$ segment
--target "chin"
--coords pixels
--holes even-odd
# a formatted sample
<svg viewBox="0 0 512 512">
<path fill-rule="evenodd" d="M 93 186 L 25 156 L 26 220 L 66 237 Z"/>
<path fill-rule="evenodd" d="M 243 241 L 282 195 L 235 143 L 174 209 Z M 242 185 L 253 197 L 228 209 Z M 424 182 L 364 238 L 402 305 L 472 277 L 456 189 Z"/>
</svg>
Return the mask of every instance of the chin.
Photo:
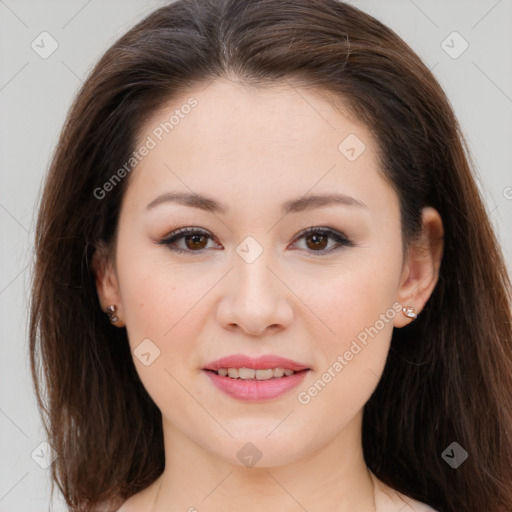
<svg viewBox="0 0 512 512">
<path fill-rule="evenodd" d="M 233 438 L 227 439 L 220 445 L 217 443 L 211 446 L 209 451 L 214 455 L 235 466 L 251 468 L 269 468 L 283 466 L 294 462 L 303 457 L 308 455 L 305 445 L 305 440 L 298 431 L 296 436 L 286 435 L 286 439 L 277 435 L 273 438 L 275 432 L 269 434 L 276 424 L 271 429 L 267 428 L 264 434 L 255 434 L 254 430 L 248 430 L 245 434 L 240 432 Z M 315 450 L 312 446 L 310 450 Z"/>
</svg>

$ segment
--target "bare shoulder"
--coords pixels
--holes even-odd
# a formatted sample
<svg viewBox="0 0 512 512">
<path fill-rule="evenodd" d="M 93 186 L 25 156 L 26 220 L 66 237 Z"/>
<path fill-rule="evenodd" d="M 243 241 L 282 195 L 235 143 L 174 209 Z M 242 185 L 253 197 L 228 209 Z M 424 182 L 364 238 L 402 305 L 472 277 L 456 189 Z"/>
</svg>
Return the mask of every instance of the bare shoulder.
<svg viewBox="0 0 512 512">
<path fill-rule="evenodd" d="M 116 512 L 120 511 L 125 500 L 119 497 L 98 504 L 93 508 L 90 509 L 94 512 Z"/>
<path fill-rule="evenodd" d="M 147 494 L 143 491 L 142 491 L 132 496 L 122 503 L 121 507 L 117 509 L 116 508 L 115 512 L 139 512 L 142 510 L 149 510 L 152 503 Z"/>
<path fill-rule="evenodd" d="M 123 502 L 119 503 L 119 507 L 109 512 L 137 512 L 153 510 L 155 500 L 162 482 L 162 475 L 161 475 L 148 486 L 131 496 Z"/>
<path fill-rule="evenodd" d="M 378 512 L 396 512 L 398 509 L 401 512 L 439 512 L 426 504 L 413 499 L 395 490 L 387 485 L 370 472 L 375 484 L 375 499 Z"/>
<path fill-rule="evenodd" d="M 139 512 L 143 510 L 151 510 L 154 502 L 155 492 L 155 485 L 153 482 L 150 486 L 135 494 L 123 502 L 121 502 L 119 508 L 115 508 L 115 512 Z"/>
</svg>

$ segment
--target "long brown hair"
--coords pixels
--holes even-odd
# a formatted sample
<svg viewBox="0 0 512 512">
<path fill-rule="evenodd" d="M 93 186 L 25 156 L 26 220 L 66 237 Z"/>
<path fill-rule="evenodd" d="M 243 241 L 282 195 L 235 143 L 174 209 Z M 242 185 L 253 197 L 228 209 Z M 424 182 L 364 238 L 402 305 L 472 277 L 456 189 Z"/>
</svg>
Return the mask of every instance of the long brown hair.
<svg viewBox="0 0 512 512">
<path fill-rule="evenodd" d="M 434 76 L 403 40 L 376 19 L 347 4 L 332 0 L 181 0 L 156 10 L 122 37 L 101 58 L 82 87 L 68 115 L 47 176 L 38 216 L 30 327 L 30 360 L 35 389 L 48 439 L 58 456 L 52 466 L 52 496 L 55 482 L 72 510 L 96 510 L 101 502 L 119 503 L 151 484 L 165 469 L 161 414 L 137 377 L 125 331 L 111 325 L 99 304 L 91 262 L 94 251 L 101 243 L 112 247 L 122 198 L 130 179 L 121 180 L 102 200 L 95 194 L 130 157 L 141 126 L 154 111 L 191 86 L 226 75 L 252 85 L 292 82 L 324 91 L 346 101 L 357 118 L 368 126 L 378 143 L 382 171 L 400 198 L 403 239 L 408 245 L 421 229 L 421 208 L 430 205 L 438 210 L 444 222 L 444 253 L 437 286 L 417 321 L 393 332 L 388 360 L 378 387 L 364 408 L 363 447 L 367 465 L 385 484 L 442 512 L 510 512 L 512 508 L 512 384 L 511 287 L 502 255 L 471 172 L 469 151 L 449 102 Z M 454 441 L 467 451 L 469 457 L 455 470 L 443 460 L 442 452 Z"/>
</svg>

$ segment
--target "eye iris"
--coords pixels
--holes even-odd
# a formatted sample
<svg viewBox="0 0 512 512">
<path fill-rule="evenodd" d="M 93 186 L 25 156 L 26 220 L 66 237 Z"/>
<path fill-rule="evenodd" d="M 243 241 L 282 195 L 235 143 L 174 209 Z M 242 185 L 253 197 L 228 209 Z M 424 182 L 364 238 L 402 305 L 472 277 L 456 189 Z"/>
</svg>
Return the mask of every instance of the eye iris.
<svg viewBox="0 0 512 512">
<path fill-rule="evenodd" d="M 311 234 L 313 235 L 309 235 L 305 238 L 308 240 L 313 240 L 314 242 L 313 248 L 316 248 L 325 249 L 328 236 L 324 234 Z"/>
<path fill-rule="evenodd" d="M 197 244 L 201 245 L 201 243 L 198 239 L 203 239 L 203 242 L 208 239 L 205 235 L 201 234 L 194 234 L 186 237 L 185 237 L 187 248 L 192 249 L 201 249 L 205 247 L 202 247 L 195 244 Z M 193 243 L 191 246 L 189 243 L 193 238 Z"/>
</svg>

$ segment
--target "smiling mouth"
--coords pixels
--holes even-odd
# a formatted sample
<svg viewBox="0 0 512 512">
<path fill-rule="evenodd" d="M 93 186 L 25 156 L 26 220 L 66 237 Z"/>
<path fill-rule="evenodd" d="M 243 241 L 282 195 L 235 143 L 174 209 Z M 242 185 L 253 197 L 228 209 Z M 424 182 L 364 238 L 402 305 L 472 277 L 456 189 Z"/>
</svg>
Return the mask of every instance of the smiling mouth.
<svg viewBox="0 0 512 512">
<path fill-rule="evenodd" d="M 248 380 L 255 380 L 260 381 L 276 379 L 286 378 L 298 373 L 309 371 L 309 369 L 299 370 L 301 371 L 295 371 L 291 369 L 278 367 L 265 369 L 256 369 L 241 367 L 243 368 L 219 368 L 217 371 L 213 370 L 205 370 L 216 374 L 222 377 L 225 377 L 233 379 Z"/>
</svg>

